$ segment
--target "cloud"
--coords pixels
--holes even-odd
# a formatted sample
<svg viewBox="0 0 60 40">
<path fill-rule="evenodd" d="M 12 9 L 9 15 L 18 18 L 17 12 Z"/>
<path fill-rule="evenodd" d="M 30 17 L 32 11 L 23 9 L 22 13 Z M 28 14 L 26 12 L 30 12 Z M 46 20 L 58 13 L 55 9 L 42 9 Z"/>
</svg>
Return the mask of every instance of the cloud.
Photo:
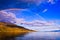
<svg viewBox="0 0 60 40">
<path fill-rule="evenodd" d="M 25 22 L 26 21 L 22 18 L 18 18 L 17 19 L 16 14 L 12 13 L 13 12 L 5 11 L 8 10 L 23 10 L 21 9 L 7 9 L 5 10 L 4 10 L 1 10 L 0 13 L 0 22 L 9 22 L 13 23 L 18 24 Z"/>
<path fill-rule="evenodd" d="M 0 21 L 11 22 L 16 22 L 14 21 L 16 17 L 13 13 L 10 12 L 0 11 Z"/>
<path fill-rule="evenodd" d="M 55 4 L 55 0 L 48 0 L 48 3 Z"/>
<path fill-rule="evenodd" d="M 43 12 L 44 13 L 49 9 L 44 9 Z"/>
<path fill-rule="evenodd" d="M 46 21 L 35 20 L 34 22 L 34 20 L 32 22 L 28 22 L 24 23 L 31 26 L 30 27 L 25 25 L 26 27 L 26 28 L 38 31 L 49 31 L 60 30 L 60 24 L 57 25 L 56 21 L 55 23 L 53 19 L 53 21 L 51 20 L 46 22 Z"/>
<path fill-rule="evenodd" d="M 29 4 L 32 4 L 30 3 L 37 5 L 37 6 L 41 4 L 42 3 L 44 3 L 48 1 L 46 0 L 17 0 L 20 1 L 25 2 Z"/>
<path fill-rule="evenodd" d="M 5 10 L 1 10 L 3 11 L 0 11 L 0 21 L 5 22 L 15 23 L 18 24 L 25 21 L 24 20 L 23 18 L 17 18 L 15 14 L 11 12 L 6 12 Z"/>
<path fill-rule="evenodd" d="M 35 26 L 42 27 L 46 26 L 44 27 L 49 26 L 53 26 L 57 25 L 53 22 L 48 22 L 40 20 L 33 20 L 32 22 L 28 22 L 24 21 L 26 22 L 22 24 L 29 25 Z"/>
<path fill-rule="evenodd" d="M 26 1 L 22 0 L 17 0 L 19 1 L 31 3 L 35 3 L 36 5 L 40 5 L 42 3 L 48 3 L 55 4 L 55 1 L 57 0 L 24 0 Z"/>
</svg>

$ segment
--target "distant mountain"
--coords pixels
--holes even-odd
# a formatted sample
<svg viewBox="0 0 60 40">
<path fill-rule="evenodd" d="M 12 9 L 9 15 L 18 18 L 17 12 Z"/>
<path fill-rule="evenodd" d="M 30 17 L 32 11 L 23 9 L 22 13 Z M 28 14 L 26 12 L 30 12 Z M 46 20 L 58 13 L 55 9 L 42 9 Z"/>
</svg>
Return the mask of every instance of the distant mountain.
<svg viewBox="0 0 60 40">
<path fill-rule="evenodd" d="M 24 28 L 25 27 L 15 25 L 15 24 L 3 22 L 0 22 L 0 38 L 7 37 L 5 36 L 9 37 L 14 36 L 21 35 L 25 34 L 29 32 L 33 32 L 35 31 L 31 30 Z"/>
<path fill-rule="evenodd" d="M 52 30 L 54 31 L 50 31 L 53 32 L 60 32 L 60 30 Z"/>
</svg>

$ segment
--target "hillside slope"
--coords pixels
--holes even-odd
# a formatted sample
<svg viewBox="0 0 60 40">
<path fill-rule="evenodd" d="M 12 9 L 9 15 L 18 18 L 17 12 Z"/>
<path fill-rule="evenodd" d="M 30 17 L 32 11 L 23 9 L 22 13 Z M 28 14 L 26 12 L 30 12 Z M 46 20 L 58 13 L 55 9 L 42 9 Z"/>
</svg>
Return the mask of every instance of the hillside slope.
<svg viewBox="0 0 60 40">
<path fill-rule="evenodd" d="M 13 36 L 22 35 L 29 32 L 35 32 L 32 30 L 30 30 L 20 26 L 18 26 L 14 24 L 10 23 L 0 22 L 0 38 L 8 36 L 9 37 Z"/>
</svg>

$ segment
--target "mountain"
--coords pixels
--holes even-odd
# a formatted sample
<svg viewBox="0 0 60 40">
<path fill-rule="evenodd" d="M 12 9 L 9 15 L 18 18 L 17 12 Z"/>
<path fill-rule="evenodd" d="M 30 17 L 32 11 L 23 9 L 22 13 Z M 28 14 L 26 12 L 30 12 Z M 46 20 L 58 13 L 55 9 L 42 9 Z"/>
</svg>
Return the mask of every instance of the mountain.
<svg viewBox="0 0 60 40">
<path fill-rule="evenodd" d="M 55 31 L 50 31 L 53 32 L 60 32 L 60 30 L 53 30 Z"/>
<path fill-rule="evenodd" d="M 0 39 L 6 37 L 11 37 L 19 35 L 21 35 L 25 34 L 29 32 L 33 32 L 35 31 L 31 30 L 24 28 L 25 27 L 15 25 L 15 24 L 3 22 L 0 22 Z"/>
</svg>

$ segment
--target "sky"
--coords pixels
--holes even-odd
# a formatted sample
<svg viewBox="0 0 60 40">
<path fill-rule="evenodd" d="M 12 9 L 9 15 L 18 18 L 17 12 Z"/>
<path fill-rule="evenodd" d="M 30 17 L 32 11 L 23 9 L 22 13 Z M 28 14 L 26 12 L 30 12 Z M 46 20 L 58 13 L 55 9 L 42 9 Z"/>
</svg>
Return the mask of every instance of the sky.
<svg viewBox="0 0 60 40">
<path fill-rule="evenodd" d="M 9 22 L 16 24 L 20 26 L 22 26 L 26 28 L 40 31 L 50 31 L 54 30 L 52 31 L 56 30 L 60 30 L 60 0 L 0 0 L 0 21 Z"/>
</svg>

